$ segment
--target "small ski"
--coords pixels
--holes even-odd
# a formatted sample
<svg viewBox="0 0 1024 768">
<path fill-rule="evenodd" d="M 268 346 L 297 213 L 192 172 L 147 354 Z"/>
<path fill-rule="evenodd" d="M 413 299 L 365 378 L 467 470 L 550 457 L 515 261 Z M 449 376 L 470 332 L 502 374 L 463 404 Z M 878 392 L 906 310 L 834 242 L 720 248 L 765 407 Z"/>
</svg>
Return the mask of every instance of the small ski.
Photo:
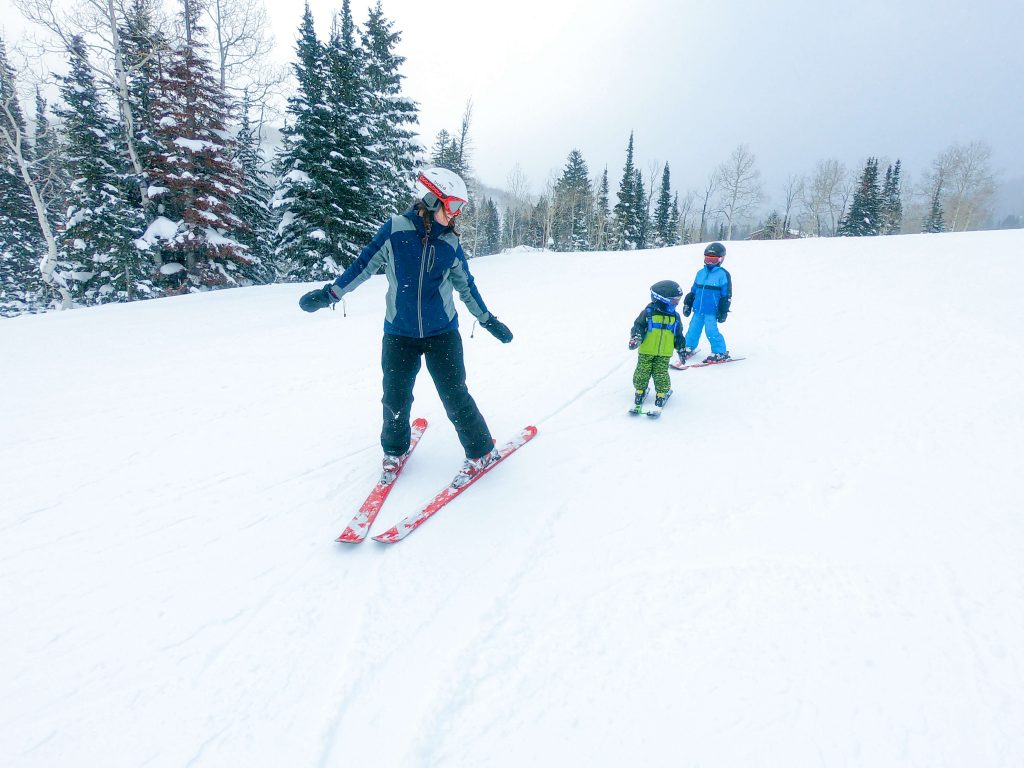
<svg viewBox="0 0 1024 768">
<path fill-rule="evenodd" d="M 379 481 L 364 502 L 348 526 L 335 541 L 350 543 L 358 543 L 364 540 L 381 508 L 405 465 L 427 427 L 428 423 L 426 419 L 418 418 L 412 422 L 411 438 L 409 450 L 402 459 L 392 479 L 388 482 Z"/>
<path fill-rule="evenodd" d="M 663 411 L 664 405 L 660 408 L 655 405 L 652 409 L 644 410 L 642 405 L 638 406 L 635 406 L 627 411 L 630 415 L 639 415 L 646 416 L 650 418 L 658 418 Z M 671 389 L 664 399 L 666 404 L 673 393 Z"/>
<path fill-rule="evenodd" d="M 674 361 L 670 363 L 670 367 L 675 370 L 684 370 L 692 368 L 699 368 L 745 360 L 745 357 L 731 357 L 725 360 L 702 362 L 682 365 Z"/>
<path fill-rule="evenodd" d="M 649 393 L 649 389 L 645 390 L 641 403 L 635 405 L 626 412 L 632 415 L 643 415 L 645 412 L 643 408 L 643 404 L 646 400 Z"/>
<path fill-rule="evenodd" d="M 425 522 L 447 504 L 502 462 L 512 453 L 532 439 L 537 433 L 536 426 L 527 426 L 514 438 L 499 449 L 499 458 L 486 467 L 462 486 L 456 487 L 450 484 L 438 493 L 418 511 L 408 516 L 391 528 L 372 539 L 384 543 L 394 543 L 403 539 Z"/>
</svg>

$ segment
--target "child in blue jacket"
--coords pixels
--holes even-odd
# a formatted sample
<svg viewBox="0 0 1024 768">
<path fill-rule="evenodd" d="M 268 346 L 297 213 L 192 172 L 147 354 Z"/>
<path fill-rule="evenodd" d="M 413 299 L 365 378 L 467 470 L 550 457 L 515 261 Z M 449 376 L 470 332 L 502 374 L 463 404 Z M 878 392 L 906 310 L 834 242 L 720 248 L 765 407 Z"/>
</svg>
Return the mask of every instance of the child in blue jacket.
<svg viewBox="0 0 1024 768">
<path fill-rule="evenodd" d="M 707 246 L 704 252 L 704 266 L 697 274 L 690 293 L 684 298 L 682 315 L 686 317 L 692 316 L 685 338 L 685 348 L 679 355 L 683 362 L 694 354 L 702 332 L 706 333 L 712 352 L 703 362 L 720 362 L 730 358 L 724 337 L 718 329 L 718 324 L 725 322 L 731 306 L 732 290 L 731 274 L 721 266 L 727 251 L 721 243 L 713 242 Z"/>
</svg>

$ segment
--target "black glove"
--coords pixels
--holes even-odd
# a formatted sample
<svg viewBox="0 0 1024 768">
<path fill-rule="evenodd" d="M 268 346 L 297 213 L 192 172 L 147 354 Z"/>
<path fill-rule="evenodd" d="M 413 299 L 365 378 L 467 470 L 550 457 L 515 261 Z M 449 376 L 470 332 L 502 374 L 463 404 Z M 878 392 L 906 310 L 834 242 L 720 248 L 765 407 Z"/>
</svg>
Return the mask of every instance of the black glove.
<svg viewBox="0 0 1024 768">
<path fill-rule="evenodd" d="M 682 315 L 685 317 L 689 317 L 692 312 L 692 308 L 695 298 L 694 292 L 689 292 L 684 298 Z"/>
<path fill-rule="evenodd" d="M 634 336 L 629 339 L 628 346 L 629 350 L 634 350 L 638 348 L 641 343 L 641 338 L 638 336 Z"/>
<path fill-rule="evenodd" d="M 307 312 L 313 312 L 324 308 L 331 307 L 339 300 L 332 290 L 333 283 L 329 283 L 321 288 L 307 293 L 300 298 L 299 305 L 301 309 Z"/>
<path fill-rule="evenodd" d="M 724 296 L 719 302 L 718 306 L 717 319 L 717 323 L 724 323 L 730 310 L 731 300 Z"/>
<path fill-rule="evenodd" d="M 482 326 L 496 338 L 503 343 L 508 343 L 512 341 L 513 335 L 509 328 L 501 322 L 492 314 L 491 314 L 487 321 L 481 323 Z"/>
</svg>

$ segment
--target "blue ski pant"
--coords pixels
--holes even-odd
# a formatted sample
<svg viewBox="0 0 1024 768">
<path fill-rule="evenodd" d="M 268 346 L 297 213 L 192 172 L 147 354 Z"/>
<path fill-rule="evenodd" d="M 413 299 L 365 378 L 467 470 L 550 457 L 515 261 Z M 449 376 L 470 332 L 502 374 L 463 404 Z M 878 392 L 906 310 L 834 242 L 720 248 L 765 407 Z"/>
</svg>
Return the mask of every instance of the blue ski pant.
<svg viewBox="0 0 1024 768">
<path fill-rule="evenodd" d="M 685 338 L 685 343 L 688 348 L 695 349 L 698 344 L 702 331 L 705 332 L 710 343 L 712 354 L 724 354 L 727 350 L 725 338 L 718 329 L 717 314 L 701 314 L 693 313 Z"/>
</svg>

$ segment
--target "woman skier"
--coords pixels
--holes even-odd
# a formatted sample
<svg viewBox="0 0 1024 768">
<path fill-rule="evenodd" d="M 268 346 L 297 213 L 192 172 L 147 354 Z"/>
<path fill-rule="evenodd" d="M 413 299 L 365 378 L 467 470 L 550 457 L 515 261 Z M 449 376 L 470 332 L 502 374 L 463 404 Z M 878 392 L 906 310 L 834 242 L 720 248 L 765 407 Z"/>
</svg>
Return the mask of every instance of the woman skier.
<svg viewBox="0 0 1024 768">
<path fill-rule="evenodd" d="M 465 183 L 455 172 L 442 168 L 432 168 L 418 174 L 418 198 L 410 209 L 387 220 L 352 265 L 331 283 L 301 296 L 300 307 L 309 313 L 333 305 L 383 268 L 389 283 L 382 349 L 383 389 L 383 424 L 380 441 L 384 452 L 382 481 L 391 480 L 409 449 L 411 436 L 410 415 L 415 380 L 423 357 L 443 405 L 465 451 L 466 461 L 451 485 L 462 486 L 498 457 L 491 433 L 467 387 L 462 341 L 453 296 L 454 290 L 483 327 L 503 343 L 511 342 L 513 333 L 488 310 L 475 284 L 454 223 L 469 200 Z"/>
</svg>

